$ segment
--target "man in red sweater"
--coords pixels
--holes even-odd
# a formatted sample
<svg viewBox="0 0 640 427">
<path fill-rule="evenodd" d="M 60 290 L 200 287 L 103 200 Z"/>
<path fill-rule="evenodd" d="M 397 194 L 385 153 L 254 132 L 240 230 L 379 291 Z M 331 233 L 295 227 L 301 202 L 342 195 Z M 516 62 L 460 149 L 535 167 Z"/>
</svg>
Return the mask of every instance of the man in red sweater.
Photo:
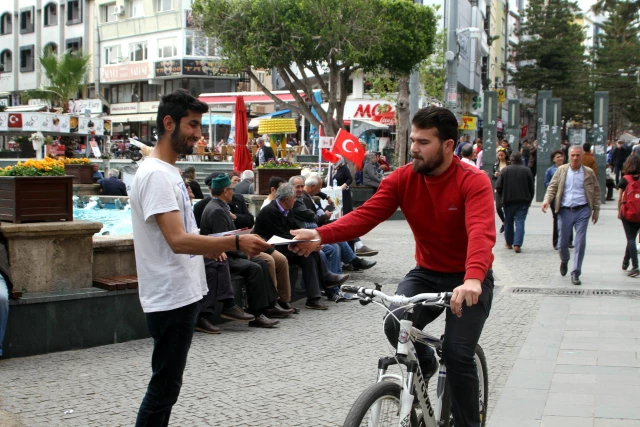
<svg viewBox="0 0 640 427">
<path fill-rule="evenodd" d="M 493 257 L 492 250 L 496 240 L 493 192 L 489 178 L 481 170 L 461 162 L 453 155 L 458 132 L 457 118 L 445 108 L 430 107 L 419 110 L 412 121 L 411 144 L 412 163 L 397 169 L 382 182 L 377 192 L 364 205 L 334 222 L 314 230 L 296 230 L 291 232 L 299 239 L 320 239 L 320 243 L 305 243 L 292 246 L 292 251 L 307 255 L 320 244 L 346 241 L 365 234 L 387 219 L 400 207 L 414 234 L 416 245 L 416 267 L 408 273 L 398 286 L 396 293 L 408 296 L 430 292 L 453 292 L 451 311 L 447 312 L 443 356 L 452 393 L 453 413 L 456 427 L 480 427 L 479 382 L 474 360 L 475 349 L 491 307 L 494 282 L 491 268 Z M 428 379 L 437 369 L 437 362 L 432 349 L 417 342 L 416 349 L 424 377 Z M 421 329 L 443 312 L 416 307 L 414 311 L 414 325 Z M 392 345 L 397 345 L 398 322 L 390 316 L 385 325 L 385 332 Z M 393 313 L 400 319 L 403 314 L 402 309 Z"/>
</svg>

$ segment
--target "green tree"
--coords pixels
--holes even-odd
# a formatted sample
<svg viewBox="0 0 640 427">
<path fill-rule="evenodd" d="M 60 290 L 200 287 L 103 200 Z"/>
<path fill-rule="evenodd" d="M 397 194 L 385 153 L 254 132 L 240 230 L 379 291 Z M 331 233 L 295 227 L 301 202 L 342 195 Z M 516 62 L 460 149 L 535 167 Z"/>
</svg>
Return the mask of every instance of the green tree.
<svg viewBox="0 0 640 427">
<path fill-rule="evenodd" d="M 581 17 L 577 3 L 566 0 L 531 0 L 524 12 L 521 26 L 517 33 L 520 39 L 516 52 L 516 60 L 521 64 L 513 75 L 514 82 L 526 95 L 536 99 L 538 90 L 551 90 L 554 97 L 562 98 L 563 117 L 568 118 L 581 118 L 592 105 L 593 91 L 590 87 L 584 45 L 584 31 L 580 24 L 576 23 L 576 19 Z"/>
<path fill-rule="evenodd" d="M 228 65 L 232 70 L 246 72 L 254 82 L 279 105 L 293 110 L 303 115 L 316 127 L 323 121 L 327 136 L 335 135 L 338 129 L 344 127 L 343 116 L 350 78 L 355 71 L 376 72 L 384 70 L 390 75 L 408 75 L 413 68 L 431 53 L 435 24 L 433 10 L 404 0 L 197 0 L 193 6 L 194 17 L 198 26 L 221 44 Z M 295 105 L 284 104 L 263 85 L 252 71 L 254 67 L 277 71 L 296 101 Z M 313 92 L 316 88 L 320 90 L 329 107 L 324 108 L 316 102 Z M 313 106 L 317 111 L 320 121 L 310 112 Z"/>
<path fill-rule="evenodd" d="M 65 114 L 69 112 L 69 101 L 78 97 L 80 91 L 86 82 L 89 69 L 90 55 L 73 52 L 69 50 L 58 56 L 54 51 L 45 51 L 39 58 L 39 62 L 44 74 L 43 83 L 40 88 L 27 91 L 25 95 L 29 98 L 35 98 L 47 100 L 54 106 L 59 106 Z M 73 157 L 73 148 L 77 141 L 76 137 L 65 136 L 61 139 L 65 147 L 65 155 L 68 157 Z"/>
<path fill-rule="evenodd" d="M 446 62 L 444 56 L 446 41 L 446 32 L 442 30 L 436 34 L 434 46 L 434 53 L 427 58 L 420 66 L 420 82 L 425 95 L 431 100 L 443 101 L 444 87 L 446 80 Z"/>
<path fill-rule="evenodd" d="M 625 121 L 639 122 L 640 118 L 640 41 L 638 34 L 640 27 L 640 3 L 616 0 L 608 0 L 606 4 L 608 15 L 602 26 L 602 31 L 596 40 L 593 56 L 593 82 L 596 90 L 609 91 L 610 131 L 615 136 L 623 126 Z"/>
</svg>

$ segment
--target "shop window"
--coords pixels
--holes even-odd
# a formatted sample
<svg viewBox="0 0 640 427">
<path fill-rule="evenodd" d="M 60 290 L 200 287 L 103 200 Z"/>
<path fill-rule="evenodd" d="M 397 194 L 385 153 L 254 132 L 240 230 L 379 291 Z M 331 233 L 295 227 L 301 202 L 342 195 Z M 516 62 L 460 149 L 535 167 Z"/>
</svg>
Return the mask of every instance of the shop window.
<svg viewBox="0 0 640 427">
<path fill-rule="evenodd" d="M 144 17 L 144 7 L 143 0 L 132 0 L 130 4 L 130 11 L 129 16 L 132 18 Z"/>
<path fill-rule="evenodd" d="M 177 56 L 176 37 L 171 37 L 173 38 L 158 39 L 158 58 L 169 58 Z"/>
<path fill-rule="evenodd" d="M 173 0 L 156 0 L 157 6 L 156 10 L 158 11 L 156 12 L 164 12 L 173 10 L 172 4 Z"/>
<path fill-rule="evenodd" d="M 7 73 L 12 72 L 12 54 L 10 50 L 3 50 L 0 54 L 0 68 L 1 66 L 0 72 Z"/>
<path fill-rule="evenodd" d="M 1 15 L 3 16 L 0 19 L 0 34 L 4 35 L 7 34 L 11 34 L 12 32 L 12 18 L 11 13 L 7 12 Z"/>
<path fill-rule="evenodd" d="M 30 72 L 34 71 L 35 57 L 35 49 L 33 44 L 28 46 L 24 46 L 20 47 L 20 72 Z"/>
<path fill-rule="evenodd" d="M 76 52 L 81 53 L 82 51 L 82 37 L 78 37 L 78 38 L 67 39 L 66 44 L 66 50 L 71 50 L 71 52 Z"/>
<path fill-rule="evenodd" d="M 131 43 L 129 46 L 129 58 L 131 62 L 145 61 L 148 59 L 147 42 L 143 42 Z"/>
<path fill-rule="evenodd" d="M 55 43 L 52 42 L 45 45 L 44 50 L 45 54 L 57 54 L 58 52 L 58 45 Z"/>
<path fill-rule="evenodd" d="M 54 3 L 48 3 L 44 9 L 44 26 L 54 26 L 58 24 L 58 6 Z"/>
<path fill-rule="evenodd" d="M 82 23 L 82 4 L 81 0 L 67 0 L 67 25 Z"/>
<path fill-rule="evenodd" d="M 187 31 L 185 37 L 185 56 L 217 56 L 215 39 L 211 39 L 197 32 L 191 31 Z"/>
<path fill-rule="evenodd" d="M 115 14 L 116 8 L 116 3 L 113 3 L 101 6 L 101 19 L 103 23 L 114 22 L 118 20 L 118 15 Z"/>
<path fill-rule="evenodd" d="M 142 82 L 141 87 L 142 97 L 141 101 L 146 102 L 155 101 L 159 99 L 159 89 L 162 87 L 158 85 L 151 85 L 146 82 Z"/>
<path fill-rule="evenodd" d="M 34 32 L 34 24 L 33 20 L 34 14 L 34 9 L 35 8 L 31 7 L 26 9 L 22 9 L 20 12 L 20 34 L 30 33 Z"/>
<path fill-rule="evenodd" d="M 104 47 L 104 64 L 108 65 L 113 64 L 117 64 L 121 62 L 121 49 L 119 44 L 114 46 Z"/>
</svg>

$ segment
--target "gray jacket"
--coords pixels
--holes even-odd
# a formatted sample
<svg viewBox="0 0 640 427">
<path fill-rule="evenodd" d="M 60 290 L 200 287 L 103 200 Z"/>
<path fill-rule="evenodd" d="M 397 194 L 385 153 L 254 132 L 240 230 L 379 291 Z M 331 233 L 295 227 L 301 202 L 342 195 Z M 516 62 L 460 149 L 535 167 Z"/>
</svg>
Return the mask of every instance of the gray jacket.
<svg viewBox="0 0 640 427">
<path fill-rule="evenodd" d="M 363 184 L 369 186 L 377 188 L 381 181 L 383 176 L 377 169 L 375 165 L 370 162 L 366 162 L 363 168 Z"/>
</svg>

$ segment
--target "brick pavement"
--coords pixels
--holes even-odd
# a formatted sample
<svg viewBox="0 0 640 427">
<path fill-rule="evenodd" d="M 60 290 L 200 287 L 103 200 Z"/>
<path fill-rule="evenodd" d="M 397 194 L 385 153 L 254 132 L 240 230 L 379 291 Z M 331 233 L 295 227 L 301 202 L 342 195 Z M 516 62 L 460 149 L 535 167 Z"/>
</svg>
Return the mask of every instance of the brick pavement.
<svg viewBox="0 0 640 427">
<path fill-rule="evenodd" d="M 225 325 L 223 334 L 215 336 L 196 334 L 191 350 L 181 395 L 172 415 L 172 425 L 185 426 L 209 425 L 232 426 L 339 426 L 359 393 L 374 381 L 378 357 L 389 354 L 380 323 L 384 312 L 372 305 L 363 308 L 355 302 L 331 304 L 328 313 L 303 310 L 300 316 L 282 321 L 282 327 L 275 330 L 258 330 L 232 323 Z M 103 426 L 132 425 L 150 375 L 151 340 L 141 340 L 91 349 L 0 361 L 0 410 L 15 414 L 19 426 Z M 506 291 L 505 286 L 547 283 L 555 273 L 556 253 L 547 249 L 550 227 L 541 219 L 540 226 L 531 228 L 520 256 L 501 248 L 501 239 L 495 251 L 496 296 L 481 342 L 488 358 L 490 385 L 489 412 L 496 406 L 544 298 L 540 295 L 516 295 Z M 378 281 L 391 293 L 400 279 L 413 265 L 413 240 L 405 221 L 387 221 L 363 239 L 367 245 L 381 250 L 376 268 L 363 273 L 354 273 L 354 280 L 366 283 Z M 439 334 L 443 329 L 442 319 L 429 326 L 429 330 Z M 5 419 L 0 411 L 0 425 L 5 425 Z"/>
</svg>

